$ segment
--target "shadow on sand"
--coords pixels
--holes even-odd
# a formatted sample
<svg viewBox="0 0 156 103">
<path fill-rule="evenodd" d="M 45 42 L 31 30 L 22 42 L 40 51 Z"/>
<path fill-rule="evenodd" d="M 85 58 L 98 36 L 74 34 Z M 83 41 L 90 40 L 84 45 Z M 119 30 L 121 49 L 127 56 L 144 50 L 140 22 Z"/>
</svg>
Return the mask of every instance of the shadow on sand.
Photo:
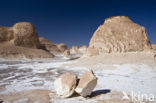
<svg viewBox="0 0 156 103">
<path fill-rule="evenodd" d="M 106 94 L 112 91 L 109 89 L 103 89 L 101 90 L 97 90 L 92 92 L 92 94 L 88 97 L 92 98 L 102 94 Z"/>
<path fill-rule="evenodd" d="M 69 61 L 79 59 L 81 57 L 73 57 L 68 60 Z"/>
<path fill-rule="evenodd" d="M 86 97 L 88 98 L 92 98 L 102 94 L 106 94 L 112 91 L 109 89 L 101 89 L 103 90 L 99 90 L 93 91 L 91 95 L 89 96 Z M 71 97 L 79 97 L 80 95 L 75 92 Z"/>
<path fill-rule="evenodd" d="M 5 103 L 1 100 L 0 98 L 0 103 Z"/>
</svg>

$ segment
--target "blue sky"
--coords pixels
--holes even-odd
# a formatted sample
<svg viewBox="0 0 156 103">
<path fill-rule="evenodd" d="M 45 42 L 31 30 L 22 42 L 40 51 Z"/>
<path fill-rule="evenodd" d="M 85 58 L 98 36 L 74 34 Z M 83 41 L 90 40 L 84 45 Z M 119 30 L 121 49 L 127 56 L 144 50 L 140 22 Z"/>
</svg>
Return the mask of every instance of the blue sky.
<svg viewBox="0 0 156 103">
<path fill-rule="evenodd" d="M 35 26 L 37 29 L 39 37 L 40 36 L 45 37 L 55 43 L 65 43 L 70 47 L 73 45 L 88 45 L 91 37 L 99 25 L 103 24 L 105 19 L 109 17 L 114 16 L 123 15 L 128 16 L 135 22 L 145 27 L 149 36 L 151 43 L 155 43 L 156 45 L 156 1 L 154 0 L 99 0 L 0 0 L 0 25 L 3 26 L 11 26 L 17 22 L 21 22 L 25 21 L 32 22 Z"/>
</svg>

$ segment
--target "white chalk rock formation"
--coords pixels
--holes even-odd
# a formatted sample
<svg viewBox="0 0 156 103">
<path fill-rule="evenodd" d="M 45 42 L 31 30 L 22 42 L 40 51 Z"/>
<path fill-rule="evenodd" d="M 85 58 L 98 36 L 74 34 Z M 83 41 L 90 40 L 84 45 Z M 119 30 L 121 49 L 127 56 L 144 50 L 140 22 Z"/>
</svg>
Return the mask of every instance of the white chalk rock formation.
<svg viewBox="0 0 156 103">
<path fill-rule="evenodd" d="M 65 97 L 69 97 L 74 93 L 76 86 L 77 80 L 77 76 L 68 72 L 64 74 L 63 74 L 54 81 L 54 85 L 56 92 L 59 96 Z"/>
<path fill-rule="evenodd" d="M 132 21 L 129 17 L 123 16 L 114 16 L 116 17 L 112 17 L 105 20 L 104 24 L 98 27 L 90 41 L 89 47 L 86 54 L 90 56 L 95 55 L 97 55 L 105 53 L 114 53 L 131 52 L 135 52 L 146 51 L 151 49 L 151 45 L 146 31 L 144 27 L 137 24 Z"/>
<path fill-rule="evenodd" d="M 31 59 L 36 58 L 53 58 L 54 56 L 53 54 L 46 51 L 42 49 L 41 48 L 41 44 L 40 44 L 37 32 L 33 24 L 29 22 L 18 22 L 20 23 L 16 23 L 13 27 L 6 27 L 0 26 L 0 57 L 7 58 L 27 58 Z"/>
<path fill-rule="evenodd" d="M 31 48 L 40 48 L 40 43 L 39 41 L 37 32 L 33 24 L 29 22 L 18 22 L 20 23 L 16 23 L 12 28 L 14 33 L 14 37 L 15 37 L 13 41 L 16 46 L 19 46 Z"/>
<path fill-rule="evenodd" d="M 63 52 L 68 49 L 66 44 L 62 43 L 58 44 L 57 45 L 58 49 L 62 52 Z"/>
<path fill-rule="evenodd" d="M 18 46 L 30 48 L 40 48 L 40 45 L 37 32 L 33 24 L 29 22 L 18 22 L 20 23 L 16 23 L 13 27 L 4 27 L 0 26 L 0 43 L 4 43 L 8 42 L 14 44 L 16 46 Z"/>
<path fill-rule="evenodd" d="M 70 49 L 70 53 L 73 54 L 82 54 L 82 55 L 86 53 L 87 48 L 88 47 L 84 45 L 82 46 L 74 46 Z"/>
<path fill-rule="evenodd" d="M 156 50 L 156 44 L 152 44 L 152 49 Z"/>
<path fill-rule="evenodd" d="M 60 55 L 64 53 L 67 49 L 67 45 L 62 43 L 58 44 L 55 44 L 49 40 L 43 37 L 39 37 L 39 40 L 43 49 L 45 49 L 51 53 L 55 55 Z"/>
<path fill-rule="evenodd" d="M 65 57 L 69 57 L 70 55 L 70 51 L 69 50 L 65 50 L 63 54 Z"/>
<path fill-rule="evenodd" d="M 42 46 L 42 48 L 47 50 L 51 53 L 55 55 L 58 54 L 62 53 L 61 52 L 58 48 L 56 44 L 55 44 L 49 40 L 43 37 L 39 37 L 39 40 Z"/>
<path fill-rule="evenodd" d="M 80 77 L 80 80 L 77 87 L 76 87 L 75 91 L 79 94 L 84 97 L 91 95 L 92 91 L 95 87 L 97 84 L 97 79 L 95 75 L 94 75 L 92 70 L 90 70 L 86 72 Z"/>
</svg>

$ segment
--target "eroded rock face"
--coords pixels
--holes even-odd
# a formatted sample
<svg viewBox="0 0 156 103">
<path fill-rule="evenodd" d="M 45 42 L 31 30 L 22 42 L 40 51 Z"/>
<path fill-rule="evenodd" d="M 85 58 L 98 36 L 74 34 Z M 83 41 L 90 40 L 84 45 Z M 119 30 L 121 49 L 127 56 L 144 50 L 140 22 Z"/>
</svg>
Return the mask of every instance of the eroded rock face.
<svg viewBox="0 0 156 103">
<path fill-rule="evenodd" d="M 31 58 L 29 59 L 36 58 L 51 58 L 55 56 L 53 54 L 46 51 L 42 49 L 39 41 L 37 32 L 35 28 L 32 23 L 26 22 L 18 22 L 20 23 L 16 23 L 13 27 L 0 27 L 0 57 L 8 58 L 12 57 L 13 58 Z"/>
<path fill-rule="evenodd" d="M 26 58 L 30 59 L 39 58 L 53 58 L 54 56 L 54 55 L 50 53 L 45 51 L 46 50 L 39 49 L 25 48 L 26 47 L 17 46 L 10 44 L 0 44 L 0 57 L 5 58 Z"/>
<path fill-rule="evenodd" d="M 6 42 L 12 40 L 14 38 L 13 31 L 12 29 L 8 27 L 4 27 L 0 26 L 0 43 Z"/>
<path fill-rule="evenodd" d="M 61 44 L 57 44 L 58 49 L 62 52 L 63 52 L 68 49 L 66 44 L 60 43 Z"/>
<path fill-rule="evenodd" d="M 37 32 L 33 24 L 28 22 L 19 22 L 21 23 L 17 23 L 12 27 L 14 34 L 14 39 L 13 41 L 15 45 L 24 47 L 33 48 L 40 48 L 40 45 Z"/>
<path fill-rule="evenodd" d="M 43 37 L 39 37 L 39 40 L 41 44 L 49 44 L 54 45 L 54 43 L 47 39 Z"/>
<path fill-rule="evenodd" d="M 39 40 L 41 44 L 41 46 L 50 52 L 55 55 L 59 55 L 64 53 L 67 49 L 67 45 L 63 44 L 64 43 L 59 44 L 55 44 L 53 43 L 49 40 L 43 37 L 40 37 Z"/>
<path fill-rule="evenodd" d="M 0 30 L 0 42 L 3 43 L 9 42 L 10 43 L 14 44 L 15 46 L 19 46 L 31 48 L 40 48 L 40 45 L 37 32 L 35 28 L 32 23 L 26 22 L 18 22 L 20 23 L 16 23 L 13 27 L 2 27 L 1 25 Z"/>
<path fill-rule="evenodd" d="M 77 87 L 76 87 L 75 91 L 79 94 L 84 97 L 91 95 L 92 91 L 95 87 L 97 84 L 97 79 L 95 75 L 94 75 L 92 70 L 90 70 L 86 72 L 80 77 L 80 80 Z"/>
<path fill-rule="evenodd" d="M 145 51 L 151 49 L 151 47 L 149 39 L 147 35 L 147 33 L 144 27 L 137 24 L 132 21 L 129 17 L 123 16 L 116 16 L 114 17 L 113 17 L 106 19 L 104 24 L 98 27 L 90 41 L 89 47 L 86 54 L 89 55 L 97 55 L 105 53 L 115 53 L 120 52 L 118 53 L 124 52 L 128 52 Z"/>
<path fill-rule="evenodd" d="M 43 37 L 39 37 L 40 44 L 42 45 L 43 49 L 45 49 L 54 54 L 60 53 L 60 51 L 57 47 L 57 45 L 53 43 L 49 40 Z"/>
<path fill-rule="evenodd" d="M 70 51 L 69 50 L 65 50 L 63 54 L 65 57 L 69 57 L 70 55 Z"/>
<path fill-rule="evenodd" d="M 156 44 L 152 44 L 152 50 L 153 48 L 156 52 Z"/>
<path fill-rule="evenodd" d="M 54 81 L 54 86 L 57 94 L 63 97 L 70 97 L 74 92 L 75 87 L 76 89 L 77 77 L 77 76 L 68 72 L 64 74 L 63 74 Z"/>
<path fill-rule="evenodd" d="M 18 22 L 20 23 L 16 23 L 13 27 L 2 27 L 1 25 L 0 30 L 0 43 L 4 43 L 8 42 L 15 45 L 15 46 L 19 46 L 31 48 L 40 48 L 40 45 L 37 32 L 35 28 L 32 23 L 26 22 Z"/>
<path fill-rule="evenodd" d="M 71 54 L 85 54 L 87 49 L 87 46 L 83 45 L 85 46 L 73 46 L 70 50 Z"/>
</svg>

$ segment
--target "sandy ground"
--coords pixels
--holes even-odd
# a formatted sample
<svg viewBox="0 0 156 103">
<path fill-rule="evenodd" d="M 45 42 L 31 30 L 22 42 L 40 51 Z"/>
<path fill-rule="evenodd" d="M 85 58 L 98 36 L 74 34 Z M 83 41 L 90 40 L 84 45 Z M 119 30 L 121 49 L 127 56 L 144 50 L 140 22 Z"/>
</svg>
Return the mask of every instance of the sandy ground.
<svg viewBox="0 0 156 103">
<path fill-rule="evenodd" d="M 132 101 L 128 100 L 121 100 L 123 94 L 121 92 L 105 90 L 103 91 L 97 91 L 93 92 L 91 96 L 86 98 L 80 96 L 76 94 L 73 96 L 69 98 L 64 98 L 58 97 L 55 93 L 50 91 L 51 90 L 45 90 L 35 89 L 33 90 L 22 91 L 18 92 L 12 93 L 0 95 L 2 97 L 0 98 L 6 102 L 4 103 L 75 103 L 73 102 L 78 103 L 87 103 L 85 102 L 90 103 L 129 103 Z"/>
<path fill-rule="evenodd" d="M 12 103 L 21 101 L 25 102 L 27 101 L 29 103 L 49 103 L 49 98 L 50 100 L 49 95 L 49 93 L 53 93 L 51 91 L 47 90 L 41 90 L 37 89 L 35 90 L 30 90 L 18 92 L 13 93 L 13 92 L 6 95 L 1 95 L 1 99 L 4 100 L 5 100 L 6 103 Z"/>
<path fill-rule="evenodd" d="M 1 59 L 0 64 L 0 98 L 4 101 L 11 101 L 7 103 L 13 103 L 14 99 L 19 103 L 16 99 L 23 99 L 27 102 L 22 103 L 60 103 L 64 102 L 69 103 L 73 102 L 78 103 L 136 103 L 140 103 L 140 101 L 144 101 L 146 103 L 156 103 L 156 87 L 155 89 L 156 83 L 156 61 L 154 58 L 153 54 L 143 53 L 128 53 L 126 54 L 118 54 L 104 55 L 93 57 L 83 57 L 79 59 L 73 60 L 64 59 L 42 60 L 32 60 L 34 61 L 26 60 L 19 60 L 21 61 L 15 60 L 5 60 Z M 88 69 L 92 69 L 98 78 L 98 83 L 91 96 L 87 98 L 84 98 L 80 96 L 76 95 L 71 98 L 65 98 L 57 97 L 54 90 L 53 81 L 60 75 L 68 71 L 77 74 L 79 77 L 83 73 Z M 129 99 L 122 99 L 124 94 L 128 95 Z M 44 102 L 41 100 L 45 98 L 47 99 Z M 38 95 L 35 98 L 34 95 Z M 39 100 L 36 102 L 34 101 Z M 36 98 L 42 98 L 41 99 Z"/>
</svg>

